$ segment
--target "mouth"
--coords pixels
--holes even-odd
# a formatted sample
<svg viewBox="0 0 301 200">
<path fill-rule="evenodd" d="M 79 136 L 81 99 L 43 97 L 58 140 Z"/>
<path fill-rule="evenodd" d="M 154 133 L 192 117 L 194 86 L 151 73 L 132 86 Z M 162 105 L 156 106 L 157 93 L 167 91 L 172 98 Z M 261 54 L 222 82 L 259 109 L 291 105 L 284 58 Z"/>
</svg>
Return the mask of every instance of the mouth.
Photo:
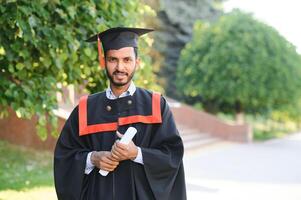
<svg viewBox="0 0 301 200">
<path fill-rule="evenodd" d="M 114 74 L 113 75 L 118 79 L 124 78 L 125 77 L 129 75 L 125 72 L 116 71 L 112 73 Z"/>
</svg>

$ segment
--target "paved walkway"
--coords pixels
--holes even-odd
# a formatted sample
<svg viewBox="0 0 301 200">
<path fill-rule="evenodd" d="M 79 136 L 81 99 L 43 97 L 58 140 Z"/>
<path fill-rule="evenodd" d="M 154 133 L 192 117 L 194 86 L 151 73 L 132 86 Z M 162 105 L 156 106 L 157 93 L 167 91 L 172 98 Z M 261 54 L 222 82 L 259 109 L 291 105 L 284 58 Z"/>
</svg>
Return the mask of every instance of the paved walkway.
<svg viewBox="0 0 301 200">
<path fill-rule="evenodd" d="M 188 200 L 301 200 L 301 133 L 295 134 L 283 139 L 279 139 L 261 143 L 223 145 L 201 150 L 197 153 L 187 153 L 184 158 L 187 188 L 188 196 Z"/>
</svg>

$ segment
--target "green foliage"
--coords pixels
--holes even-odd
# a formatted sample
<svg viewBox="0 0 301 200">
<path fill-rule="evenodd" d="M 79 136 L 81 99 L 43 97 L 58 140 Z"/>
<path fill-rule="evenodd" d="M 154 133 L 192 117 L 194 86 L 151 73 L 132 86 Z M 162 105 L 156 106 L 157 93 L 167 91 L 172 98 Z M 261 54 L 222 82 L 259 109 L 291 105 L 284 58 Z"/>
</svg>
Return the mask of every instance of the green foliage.
<svg viewBox="0 0 301 200">
<path fill-rule="evenodd" d="M 153 40 L 152 38 L 143 36 L 139 40 L 139 45 L 138 50 L 139 48 L 138 56 L 142 62 L 140 62 L 140 66 L 137 69 L 136 73 L 134 77 L 135 84 L 140 87 L 145 88 L 151 89 L 158 92 L 163 92 L 162 88 L 157 84 L 155 83 L 157 82 L 155 74 L 155 70 L 152 64 L 151 65 L 152 62 L 150 54 L 151 54 L 152 48 L 146 48 L 144 47 L 149 47 L 153 44 Z M 149 11 L 150 8 L 146 10 L 151 13 L 148 14 L 156 15 L 154 14 L 156 13 Z M 141 25 L 141 27 L 145 27 L 145 25 Z M 147 34 L 151 36 L 152 33 Z"/>
<path fill-rule="evenodd" d="M 186 101 L 193 104 L 202 102 L 205 109 L 213 112 L 220 111 L 232 113 L 243 111 L 250 113 L 266 113 L 276 109 L 286 109 L 293 106 L 300 99 L 301 73 L 301 58 L 296 52 L 295 47 L 291 44 L 274 29 L 269 26 L 254 19 L 251 15 L 243 13 L 239 11 L 234 11 L 222 17 L 219 21 L 211 25 L 203 24 L 199 22 L 195 23 L 194 35 L 192 41 L 188 43 L 182 53 L 178 64 L 177 79 L 177 86 Z"/>
<path fill-rule="evenodd" d="M 57 125 L 54 119 L 53 109 L 57 108 L 56 92 L 61 92 L 58 83 L 60 83 L 65 86 L 70 84 L 79 85 L 83 85 L 91 92 L 103 90 L 107 85 L 105 73 L 99 69 L 97 55 L 97 44 L 89 44 L 84 41 L 90 36 L 109 27 L 143 25 L 139 20 L 145 15 L 151 12 L 150 8 L 142 4 L 137 0 L 126 1 L 120 0 L 113 0 L 109 1 L 103 0 L 76 1 L 64 0 L 42 0 L 38 1 L 16 0 L 10 0 L 0 4 L 0 98 L 0 116 L 5 116 L 7 108 L 10 107 L 15 110 L 18 117 L 31 118 L 34 114 L 39 117 L 38 124 L 39 134 L 43 140 L 47 137 L 47 131 L 45 125 L 50 121 L 53 125 Z M 154 86 L 154 79 L 149 61 L 144 61 L 145 71 L 141 70 L 139 79 L 141 83 L 149 81 L 143 84 L 149 87 Z M 141 47 L 148 47 L 145 41 Z M 45 115 L 47 113 L 50 120 L 48 121 Z"/>
</svg>

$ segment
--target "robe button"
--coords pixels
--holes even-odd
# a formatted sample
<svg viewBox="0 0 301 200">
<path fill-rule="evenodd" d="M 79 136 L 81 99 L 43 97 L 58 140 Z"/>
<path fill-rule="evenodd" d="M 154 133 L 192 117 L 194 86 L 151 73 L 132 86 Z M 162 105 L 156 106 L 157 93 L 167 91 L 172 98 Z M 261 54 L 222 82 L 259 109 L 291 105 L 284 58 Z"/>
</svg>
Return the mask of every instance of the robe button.
<svg viewBox="0 0 301 200">
<path fill-rule="evenodd" d="M 112 107 L 108 105 L 107 107 L 106 105 L 106 110 L 109 111 L 113 110 L 112 109 Z"/>
<path fill-rule="evenodd" d="M 127 104 L 128 102 L 128 105 L 130 105 L 132 104 L 132 100 L 128 100 Z"/>
</svg>

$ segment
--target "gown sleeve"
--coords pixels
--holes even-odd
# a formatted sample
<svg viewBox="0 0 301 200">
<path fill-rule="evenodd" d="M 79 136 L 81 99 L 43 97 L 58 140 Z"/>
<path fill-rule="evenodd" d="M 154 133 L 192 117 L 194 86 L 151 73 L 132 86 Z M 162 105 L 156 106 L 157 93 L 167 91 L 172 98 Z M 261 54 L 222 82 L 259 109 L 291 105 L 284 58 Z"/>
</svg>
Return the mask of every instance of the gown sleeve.
<svg viewBox="0 0 301 200">
<path fill-rule="evenodd" d="M 84 146 L 84 142 L 80 139 L 78 131 L 78 106 L 72 112 L 65 124 L 58 139 L 55 149 L 54 156 L 54 175 L 55 185 L 57 196 L 59 200 L 74 200 L 81 199 L 82 186 L 84 179 L 85 173 L 86 159 L 87 155 L 91 150 Z"/>
<path fill-rule="evenodd" d="M 143 165 L 147 180 L 152 190 L 153 195 L 157 199 L 165 200 L 170 199 L 186 199 L 186 194 L 184 173 L 182 160 L 184 151 L 183 144 L 181 137 L 180 137 L 177 129 L 171 112 L 165 99 L 161 96 L 161 106 L 162 124 L 156 125 L 151 134 L 149 134 L 149 147 L 141 148 L 143 157 L 144 165 Z"/>
</svg>

